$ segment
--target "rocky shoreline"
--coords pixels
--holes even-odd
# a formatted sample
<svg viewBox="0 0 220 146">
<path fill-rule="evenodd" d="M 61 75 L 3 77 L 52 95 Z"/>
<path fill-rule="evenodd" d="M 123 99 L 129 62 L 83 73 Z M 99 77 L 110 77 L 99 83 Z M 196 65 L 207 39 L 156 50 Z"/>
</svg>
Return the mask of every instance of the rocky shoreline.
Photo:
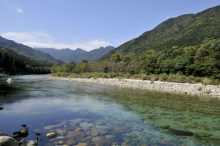
<svg viewBox="0 0 220 146">
<path fill-rule="evenodd" d="M 87 79 L 88 78 L 77 78 L 59 77 L 49 76 L 51 75 L 43 77 L 50 80 L 68 81 L 79 82 L 91 83 L 107 85 L 114 86 L 118 86 L 122 88 L 145 89 L 143 90 L 145 90 L 161 92 L 165 92 L 177 94 L 197 95 L 200 96 L 209 96 L 213 97 L 218 98 L 220 99 L 220 86 L 212 85 L 195 84 L 185 83 L 167 82 L 155 81 L 152 83 L 148 80 L 144 80 L 124 79 L 120 79 L 114 78 L 110 79 L 104 78 L 99 78 L 95 79 L 91 78 Z"/>
</svg>

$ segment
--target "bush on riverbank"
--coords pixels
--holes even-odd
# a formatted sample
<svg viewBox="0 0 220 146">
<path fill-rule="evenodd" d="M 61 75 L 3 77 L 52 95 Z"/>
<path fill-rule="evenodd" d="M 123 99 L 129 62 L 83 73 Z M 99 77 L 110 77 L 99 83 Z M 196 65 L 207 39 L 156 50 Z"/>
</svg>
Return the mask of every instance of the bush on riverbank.
<svg viewBox="0 0 220 146">
<path fill-rule="evenodd" d="M 79 74 L 75 73 L 59 72 L 58 72 L 50 74 L 53 76 L 60 77 L 79 78 L 95 78 L 93 79 L 100 78 L 114 78 L 123 79 L 121 78 L 129 79 L 148 80 L 149 80 L 153 83 L 155 81 L 164 81 L 168 82 L 189 83 L 195 84 L 196 83 L 201 83 L 205 85 L 219 85 L 220 83 L 219 79 L 207 78 L 208 77 L 204 78 L 197 77 L 191 76 L 193 75 L 186 77 L 188 76 L 176 74 L 168 74 L 170 75 L 164 74 L 155 75 L 137 74 L 133 75 L 129 74 L 119 73 L 110 73 L 112 72 L 106 73 L 93 72 L 89 73 L 89 72 Z"/>
</svg>

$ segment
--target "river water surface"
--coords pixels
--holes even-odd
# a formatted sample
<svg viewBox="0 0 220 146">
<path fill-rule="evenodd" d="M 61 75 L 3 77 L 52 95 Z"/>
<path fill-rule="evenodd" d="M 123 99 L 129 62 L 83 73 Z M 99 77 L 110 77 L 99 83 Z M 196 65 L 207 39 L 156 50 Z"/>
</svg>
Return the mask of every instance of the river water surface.
<svg viewBox="0 0 220 146">
<path fill-rule="evenodd" d="M 9 85 L 5 82 L 8 77 L 0 77 L 0 107 L 5 107 L 0 112 L 0 132 L 5 132 L 11 136 L 13 135 L 13 132 L 23 129 L 22 124 L 26 124 L 29 129 L 29 133 L 25 140 L 37 140 L 36 132 L 41 134 L 39 137 L 39 146 L 65 145 L 104 146 L 109 146 L 113 145 L 118 146 L 169 146 L 208 145 L 220 145 L 220 102 L 218 99 L 203 97 L 180 95 L 152 92 L 142 90 L 126 89 L 121 89 L 117 87 L 93 84 L 86 83 L 59 81 L 52 81 L 44 79 L 42 75 L 30 75 L 26 76 L 10 76 L 15 81 Z M 44 136 L 50 132 L 58 132 L 56 137 L 48 139 Z"/>
</svg>

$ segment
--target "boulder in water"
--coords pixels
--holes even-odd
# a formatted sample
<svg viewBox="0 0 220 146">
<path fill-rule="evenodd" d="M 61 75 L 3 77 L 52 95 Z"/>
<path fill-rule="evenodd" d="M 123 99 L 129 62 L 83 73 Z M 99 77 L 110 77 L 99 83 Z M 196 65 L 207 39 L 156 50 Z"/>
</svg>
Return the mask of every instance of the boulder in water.
<svg viewBox="0 0 220 146">
<path fill-rule="evenodd" d="M 5 108 L 1 107 L 0 106 L 0 110 L 3 110 Z"/>
<path fill-rule="evenodd" d="M 0 145 L 3 146 L 19 146 L 18 142 L 14 139 L 8 136 L 0 136 Z"/>
<path fill-rule="evenodd" d="M 10 84 L 14 81 L 10 78 L 5 81 L 9 84 Z"/>
<path fill-rule="evenodd" d="M 173 134 L 180 136 L 192 136 L 195 134 L 189 131 L 182 130 L 178 130 L 170 128 L 169 127 L 169 131 Z"/>
<path fill-rule="evenodd" d="M 46 136 L 46 138 L 52 138 L 56 136 L 57 134 L 57 132 L 50 132 L 52 133 L 47 133 Z"/>
</svg>

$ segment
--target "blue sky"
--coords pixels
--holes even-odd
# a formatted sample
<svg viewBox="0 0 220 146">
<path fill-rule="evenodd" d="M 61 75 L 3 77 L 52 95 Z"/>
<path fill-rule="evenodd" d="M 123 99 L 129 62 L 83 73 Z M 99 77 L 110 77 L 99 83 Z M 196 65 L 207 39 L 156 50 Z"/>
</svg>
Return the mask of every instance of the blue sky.
<svg viewBox="0 0 220 146">
<path fill-rule="evenodd" d="M 220 0 L 156 0 L 152 1 L 148 0 L 0 0 L 0 16 L 1 20 L 0 27 L 0 35 L 8 39 L 33 47 L 53 47 L 58 49 L 67 48 L 73 49 L 80 48 L 86 50 L 91 50 L 103 46 L 107 46 L 111 45 L 115 47 L 119 46 L 125 42 L 137 37 L 143 33 L 152 29 L 170 17 L 176 17 L 180 15 L 196 13 L 215 6 L 220 5 Z"/>
</svg>

